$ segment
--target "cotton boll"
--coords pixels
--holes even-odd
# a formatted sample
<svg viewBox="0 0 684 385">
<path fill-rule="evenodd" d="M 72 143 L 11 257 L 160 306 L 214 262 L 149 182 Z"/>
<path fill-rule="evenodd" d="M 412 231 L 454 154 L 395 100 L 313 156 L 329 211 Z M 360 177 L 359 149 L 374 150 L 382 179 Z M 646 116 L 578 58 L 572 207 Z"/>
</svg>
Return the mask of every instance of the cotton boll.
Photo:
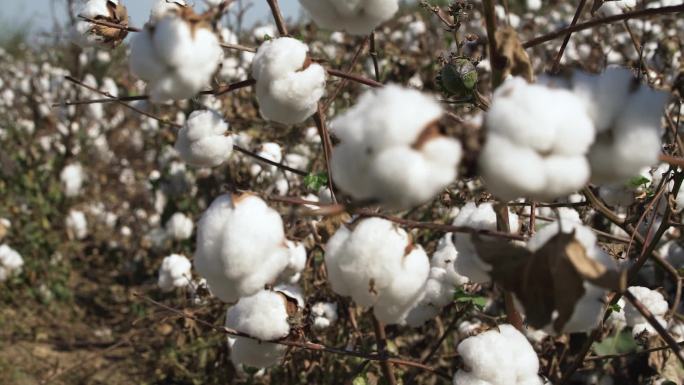
<svg viewBox="0 0 684 385">
<path fill-rule="evenodd" d="M 511 78 L 496 90 L 485 121 L 489 134 L 480 158 L 480 167 L 488 189 L 500 198 L 508 200 L 520 197 L 528 197 L 540 200 L 554 199 L 581 189 L 589 179 L 589 165 L 585 157 L 595 137 L 595 129 L 582 100 L 567 90 L 551 88 L 542 85 L 528 84 L 523 78 Z"/>
<path fill-rule="evenodd" d="M 78 240 L 82 240 L 87 237 L 88 233 L 88 225 L 87 220 L 85 214 L 81 211 L 75 210 L 71 210 L 68 215 L 65 221 L 65 226 L 66 224 L 68 234 L 74 239 Z"/>
<path fill-rule="evenodd" d="M 11 277 L 20 273 L 24 264 L 23 258 L 21 256 L 18 252 L 7 245 L 3 244 L 0 247 L 0 282 L 4 282 Z"/>
<path fill-rule="evenodd" d="M 492 279 L 489 274 L 491 270 L 491 266 L 483 261 L 478 255 L 472 240 L 472 236 L 468 234 L 458 233 L 453 234 L 454 244 L 458 253 L 458 257 L 455 262 L 455 269 L 457 273 L 468 278 L 475 283 L 483 283 L 488 282 Z M 460 211 L 453 222 L 453 226 L 463 226 L 481 230 L 497 230 L 497 222 L 496 213 L 491 203 L 484 203 L 478 206 L 472 202 L 468 202 Z M 509 225 L 512 232 L 517 232 L 519 227 L 518 216 L 509 212 Z"/>
<path fill-rule="evenodd" d="M 338 312 L 337 314 L 338 307 L 336 303 L 320 302 L 316 302 L 311 308 L 311 314 L 314 319 L 313 324 L 314 328 L 320 330 L 326 329 L 338 320 Z"/>
<path fill-rule="evenodd" d="M 282 219 L 276 211 L 268 207 L 264 201 L 254 196 L 245 196 L 234 198 L 229 195 L 223 195 L 216 199 L 206 211 L 199 222 L 197 232 L 197 248 L 195 254 L 195 267 L 198 273 L 206 279 L 211 290 L 219 298 L 227 303 L 235 302 L 238 298 L 256 293 L 267 284 L 275 282 L 289 264 L 290 252 L 286 246 Z"/>
<path fill-rule="evenodd" d="M 60 179 L 65 196 L 70 198 L 75 197 L 80 195 L 82 191 L 83 181 L 84 183 L 85 176 L 83 168 L 80 163 L 73 163 L 68 165 L 64 168 L 60 174 Z"/>
<path fill-rule="evenodd" d="M 668 304 L 663 295 L 658 292 L 644 287 L 634 286 L 627 288 L 634 296 L 640 302 L 654 315 L 659 322 L 665 326 L 666 324 L 663 318 L 668 310 Z M 634 336 L 647 332 L 651 334 L 657 333 L 656 331 L 637 309 L 630 302 L 626 302 L 622 310 L 624 314 L 626 325 L 632 327 Z"/>
<path fill-rule="evenodd" d="M 306 266 L 307 258 L 307 252 L 304 244 L 293 242 L 288 240 L 286 243 L 289 253 L 288 264 L 286 268 L 280 276 L 279 280 L 287 283 L 294 284 L 299 281 L 300 277 Z"/>
<path fill-rule="evenodd" d="M 165 257 L 159 270 L 158 284 L 161 290 L 167 292 L 171 291 L 175 288 L 182 288 L 187 286 L 191 281 L 191 262 L 184 256 L 176 254 L 172 254 L 172 255 Z"/>
<path fill-rule="evenodd" d="M 399 5 L 397 0 L 338 1 L 336 0 L 300 0 L 301 5 L 309 12 L 315 22 L 323 28 L 335 30 L 342 30 L 357 35 L 365 35 L 369 34 L 378 26 L 382 23 L 392 18 L 398 10 Z"/>
<path fill-rule="evenodd" d="M 266 119 L 285 124 L 295 124 L 302 123 L 316 112 L 318 103 L 325 93 L 326 71 L 322 66 L 316 63 L 310 63 L 307 55 L 308 47 L 296 39 L 285 37 L 267 41 L 260 46 L 252 64 L 252 75 L 256 80 L 256 93 L 261 113 Z"/>
<path fill-rule="evenodd" d="M 131 40 L 130 66 L 132 73 L 147 82 L 150 90 L 151 101 L 159 103 L 169 100 L 178 100 L 192 97 L 207 85 L 218 66 L 223 55 L 218 39 L 211 31 L 200 24 L 191 24 L 180 17 L 166 16 L 153 25 L 147 25 L 144 30 L 136 34 Z"/>
<path fill-rule="evenodd" d="M 526 6 L 528 10 L 533 11 L 538 11 L 542 6 L 542 1 L 540 0 L 526 0 Z"/>
<path fill-rule="evenodd" d="M 150 22 L 156 22 L 162 19 L 167 16 L 172 15 L 178 15 L 182 9 L 188 6 L 187 2 L 184 0 L 156 0 L 152 7 L 150 14 Z"/>
<path fill-rule="evenodd" d="M 191 218 L 187 217 L 185 214 L 177 212 L 178 213 L 173 214 L 169 220 L 166 224 L 166 231 L 169 236 L 174 239 L 180 241 L 184 240 L 189 239 L 192 235 L 194 224 Z"/>
<path fill-rule="evenodd" d="M 274 291 L 261 290 L 251 296 L 242 298 L 233 306 L 229 308 L 226 314 L 226 327 L 249 335 L 258 339 L 259 341 L 242 337 L 229 337 L 232 341 L 231 352 L 231 360 L 237 365 L 241 364 L 252 367 L 265 368 L 275 365 L 281 361 L 288 347 L 266 342 L 277 340 L 286 337 L 290 332 L 290 326 L 288 320 L 287 302 L 285 296 Z"/>
<path fill-rule="evenodd" d="M 375 315 L 381 322 L 388 324 L 397 324 L 402 322 L 410 309 L 420 297 L 429 275 L 430 265 L 424 250 L 420 246 L 412 247 L 408 234 L 389 221 L 377 218 L 370 218 L 358 222 L 353 230 L 342 227 L 333 235 L 326 246 L 325 261 L 331 286 L 336 293 L 345 296 L 350 296 L 362 307 L 373 307 Z"/>
<path fill-rule="evenodd" d="M 116 28 L 95 24 L 79 18 L 75 23 L 71 30 L 70 36 L 73 43 L 85 48 L 94 46 L 114 48 L 122 42 L 128 33 L 125 29 Z M 87 0 L 79 6 L 76 12 L 77 15 L 100 21 L 104 21 L 125 26 L 128 26 L 128 17 L 126 8 L 117 0 Z"/>
<path fill-rule="evenodd" d="M 466 339 L 460 343 L 457 349 L 469 371 L 459 369 L 453 379 L 453 385 L 543 385 L 537 374 L 539 367 L 539 360 L 534 350 L 523 334 L 509 324 L 503 324 L 494 329 Z"/>
<path fill-rule="evenodd" d="M 193 112 L 179 132 L 175 147 L 185 162 L 193 166 L 200 167 L 215 167 L 226 161 L 232 153 L 234 140 L 231 136 L 227 136 L 229 125 L 218 112 L 211 110 L 202 110 Z"/>
<path fill-rule="evenodd" d="M 457 140 L 441 136 L 435 126 L 443 113 L 441 106 L 433 99 L 414 90 L 391 85 L 379 90 L 369 91 L 362 95 L 357 104 L 332 122 L 331 127 L 333 133 L 341 140 L 333 150 L 331 166 L 335 182 L 342 190 L 358 200 L 377 200 L 391 208 L 408 208 L 427 202 L 455 179 L 462 152 L 461 144 Z"/>
</svg>

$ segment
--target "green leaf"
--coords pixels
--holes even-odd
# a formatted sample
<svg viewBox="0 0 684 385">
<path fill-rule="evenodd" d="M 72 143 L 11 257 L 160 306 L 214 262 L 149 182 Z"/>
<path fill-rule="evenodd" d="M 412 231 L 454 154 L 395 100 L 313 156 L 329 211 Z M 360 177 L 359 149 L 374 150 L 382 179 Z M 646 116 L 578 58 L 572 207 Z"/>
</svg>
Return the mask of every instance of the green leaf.
<svg viewBox="0 0 684 385">
<path fill-rule="evenodd" d="M 454 299 L 456 302 L 470 304 L 476 307 L 481 310 L 486 306 L 487 301 L 487 297 L 478 296 L 468 293 L 459 288 L 454 295 Z"/>
<path fill-rule="evenodd" d="M 594 343 L 593 348 L 594 352 L 599 355 L 610 355 L 630 353 L 636 351 L 638 348 L 638 344 L 634 339 L 630 331 L 622 330 L 621 332 L 611 335 L 600 342 Z"/>
<path fill-rule="evenodd" d="M 367 383 L 366 379 L 364 375 L 360 375 L 353 379 L 352 385 L 367 385 Z"/>
<path fill-rule="evenodd" d="M 628 185 L 635 188 L 639 187 L 643 185 L 647 185 L 651 181 L 649 179 L 645 177 L 640 175 L 629 180 Z"/>
<path fill-rule="evenodd" d="M 617 304 L 614 304 L 610 305 L 610 309 L 612 312 L 619 313 L 622 309 L 620 305 L 616 303 Z"/>
<path fill-rule="evenodd" d="M 328 175 L 324 171 L 320 173 L 307 175 L 304 179 L 304 183 L 309 190 L 317 191 L 328 184 Z"/>
</svg>

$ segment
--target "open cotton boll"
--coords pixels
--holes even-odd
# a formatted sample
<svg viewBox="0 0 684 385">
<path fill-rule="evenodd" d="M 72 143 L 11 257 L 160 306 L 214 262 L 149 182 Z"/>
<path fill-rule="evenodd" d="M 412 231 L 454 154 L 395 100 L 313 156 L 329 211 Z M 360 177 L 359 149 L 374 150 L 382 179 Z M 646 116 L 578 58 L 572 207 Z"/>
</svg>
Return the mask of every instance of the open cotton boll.
<svg viewBox="0 0 684 385">
<path fill-rule="evenodd" d="M 311 308 L 311 314 L 313 318 L 313 324 L 314 328 L 320 330 L 325 329 L 337 321 L 338 317 L 337 311 L 338 307 L 336 303 L 320 302 L 316 302 Z"/>
<path fill-rule="evenodd" d="M 305 269 L 307 260 L 307 252 L 304 244 L 287 240 L 286 245 L 289 252 L 288 264 L 285 270 L 281 274 L 278 281 L 294 284 L 300 280 L 301 274 Z"/>
<path fill-rule="evenodd" d="M 422 298 L 411 310 L 406 318 L 406 323 L 413 327 L 417 327 L 437 316 L 442 308 L 452 302 L 454 293 L 457 287 L 469 282 L 468 278 L 460 275 L 456 272 L 454 264 L 458 257 L 458 252 L 455 247 L 452 240 L 451 234 L 447 234 L 441 239 L 431 260 L 431 267 L 429 277 L 424 290 Z"/>
<path fill-rule="evenodd" d="M 201 23 L 187 21 L 179 17 L 171 16 L 166 16 L 154 24 L 149 24 L 131 39 L 130 68 L 133 74 L 148 83 L 151 101 L 158 103 L 170 100 L 178 100 L 192 97 L 208 85 L 211 78 L 218 67 L 223 55 L 218 38 L 207 26 Z"/>
<path fill-rule="evenodd" d="M 598 13 L 604 16 L 611 16 L 615 15 L 620 14 L 627 11 L 631 8 L 634 8 L 637 4 L 636 0 L 615 0 L 613 1 L 603 1 L 598 11 Z"/>
<path fill-rule="evenodd" d="M 409 208 L 426 202 L 455 180 L 462 153 L 460 141 L 439 135 L 437 124 L 443 113 L 442 108 L 436 100 L 417 91 L 391 84 L 379 90 L 371 90 L 361 96 L 358 103 L 332 122 L 331 129 L 340 142 L 333 150 L 331 164 L 332 173 L 338 187 L 357 200 L 376 200 L 389 207 L 398 209 Z"/>
<path fill-rule="evenodd" d="M 150 21 L 154 23 L 169 15 L 178 15 L 182 10 L 184 8 L 188 7 L 187 1 L 183 0 L 156 0 L 151 9 L 150 16 Z"/>
<path fill-rule="evenodd" d="M 278 364 L 285 354 L 288 347 L 267 342 L 285 338 L 290 332 L 290 326 L 288 322 L 287 300 L 284 295 L 273 291 L 261 290 L 248 297 L 241 298 L 236 304 L 227 310 L 225 326 L 229 328 L 257 338 L 259 341 L 243 337 L 230 337 L 232 341 L 231 352 L 231 360 L 237 365 L 245 365 L 250 367 L 265 368 Z"/>
<path fill-rule="evenodd" d="M 308 57 L 308 47 L 298 40 L 286 37 L 266 41 L 260 46 L 252 63 L 252 75 L 256 81 L 256 93 L 261 113 L 264 118 L 284 124 L 295 124 L 302 123 L 316 112 L 318 103 L 325 93 L 326 71 L 322 66 L 316 63 L 312 63 Z"/>
<path fill-rule="evenodd" d="M 163 259 L 159 272 L 158 285 L 162 291 L 169 292 L 176 288 L 182 288 L 188 286 L 190 283 L 192 278 L 191 271 L 191 263 L 184 255 L 172 254 Z"/>
<path fill-rule="evenodd" d="M 194 224 L 191 218 L 182 213 L 178 212 L 173 214 L 166 224 L 165 228 L 167 235 L 174 239 L 180 241 L 188 239 L 192 236 L 192 233 L 194 228 Z"/>
<path fill-rule="evenodd" d="M 227 135 L 229 125 L 218 112 L 211 110 L 202 110 L 191 113 L 185 124 L 180 130 L 175 144 L 175 148 L 186 163 L 196 167 L 215 167 L 225 162 L 232 154 L 234 141 L 232 136 Z"/>
<path fill-rule="evenodd" d="M 616 269 L 615 261 L 598 245 L 596 236 L 591 229 L 575 221 L 561 220 L 547 225 L 535 233 L 528 242 L 527 247 L 530 251 L 534 252 L 540 249 L 562 230 L 563 233 L 575 233 L 575 237 L 586 250 L 586 255 L 610 269 Z M 605 298 L 607 294 L 607 290 L 585 281 L 584 285 L 585 293 L 576 304 L 571 317 L 562 330 L 566 333 L 585 332 L 594 328 L 598 323 L 603 313 L 605 306 Z M 552 323 L 548 328 L 550 332 Z"/>
<path fill-rule="evenodd" d="M 474 245 L 470 234 L 456 233 L 448 235 L 453 236 L 454 244 L 458 253 L 458 257 L 455 262 L 455 271 L 459 274 L 468 278 L 475 283 L 485 283 L 491 280 L 489 273 L 491 270 L 491 266 L 483 261 L 478 255 Z M 469 202 L 461 209 L 453 222 L 453 226 L 463 226 L 481 230 L 497 230 L 497 222 L 496 213 L 492 203 L 484 203 L 478 206 L 473 202 Z M 509 211 L 509 225 L 512 233 L 518 232 L 519 227 L 519 220 L 517 215 Z"/>
<path fill-rule="evenodd" d="M 399 8 L 399 4 L 398 0 L 367 0 L 363 1 L 355 0 L 300 0 L 301 5 L 308 11 L 316 24 L 323 28 L 327 29 L 345 31 L 352 34 L 359 35 L 365 35 L 369 34 L 382 23 L 390 19 L 395 15 Z"/>
<path fill-rule="evenodd" d="M 65 223 L 67 231 L 71 238 L 78 240 L 81 240 L 87 237 L 88 233 L 88 225 L 87 220 L 85 215 L 82 211 L 76 210 L 71 210 L 66 218 Z"/>
<path fill-rule="evenodd" d="M 231 303 L 236 301 L 241 297 L 255 294 L 267 284 L 273 283 L 288 266 L 290 259 L 290 252 L 286 246 L 282 220 L 279 214 L 258 197 L 252 196 L 245 196 L 234 198 L 229 195 L 224 195 L 217 198 L 205 212 L 199 222 L 197 230 L 197 248 L 195 254 L 195 267 L 198 273 L 207 280 L 209 287 L 216 296 L 225 302 Z"/>
<path fill-rule="evenodd" d="M 7 245 L 3 244 L 0 247 L 0 282 L 4 282 L 11 277 L 20 273 L 24 264 L 23 258 L 21 256 L 18 252 Z"/>
<path fill-rule="evenodd" d="M 82 191 L 82 188 L 85 177 L 84 171 L 82 165 L 79 163 L 73 163 L 68 165 L 64 168 L 60 174 L 60 179 L 62 186 L 63 191 L 66 197 L 75 197 L 80 195 Z"/>
<path fill-rule="evenodd" d="M 391 222 L 377 218 L 360 220 L 352 231 L 343 225 L 326 244 L 325 262 L 329 280 L 333 290 L 340 295 L 352 297 L 357 304 L 364 307 L 373 307 L 375 316 L 384 324 L 398 324 L 403 322 L 406 315 L 413 305 L 419 300 L 428 278 L 430 267 L 427 256 L 421 247 L 412 245 L 408 234 Z"/>
<path fill-rule="evenodd" d="M 114 48 L 122 42 L 128 33 L 125 29 L 109 27 L 92 23 L 86 20 L 78 18 L 71 29 L 70 36 L 73 43 L 85 48 L 94 46 Z M 104 21 L 128 27 L 128 17 L 127 10 L 119 0 L 87 0 L 80 5 L 76 12 L 77 15 L 100 21 Z"/>
<path fill-rule="evenodd" d="M 590 171 L 586 155 L 595 138 L 595 129 L 582 100 L 568 90 L 550 88 L 540 84 L 528 84 L 523 78 L 510 78 L 494 94 L 491 106 L 484 121 L 488 131 L 487 141 L 480 157 L 480 168 L 488 190 L 500 198 L 510 200 L 521 196 L 540 200 L 552 200 L 579 190 L 589 181 Z"/>
<path fill-rule="evenodd" d="M 537 373 L 539 369 L 539 360 L 534 350 L 524 335 L 511 325 L 503 324 L 494 329 L 466 339 L 459 344 L 457 349 L 465 364 L 469 370 L 459 369 L 454 376 L 453 385 L 542 385 L 543 383 Z"/>
<path fill-rule="evenodd" d="M 667 312 L 669 307 L 662 294 L 654 290 L 649 289 L 645 287 L 635 286 L 627 288 L 656 318 L 664 327 L 666 323 L 663 317 Z M 635 336 L 645 332 L 653 335 L 656 331 L 637 309 L 630 302 L 626 302 L 623 307 L 624 316 L 626 325 L 632 327 Z"/>
</svg>

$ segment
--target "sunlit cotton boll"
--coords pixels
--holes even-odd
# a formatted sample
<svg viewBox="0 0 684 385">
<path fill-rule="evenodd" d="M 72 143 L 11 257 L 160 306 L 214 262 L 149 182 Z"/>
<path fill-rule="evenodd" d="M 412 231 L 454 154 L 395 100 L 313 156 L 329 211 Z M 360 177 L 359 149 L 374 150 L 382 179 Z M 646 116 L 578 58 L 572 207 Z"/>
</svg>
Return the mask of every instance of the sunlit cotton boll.
<svg viewBox="0 0 684 385">
<path fill-rule="evenodd" d="M 369 91 L 362 95 L 358 103 L 332 122 L 331 129 L 340 142 L 333 150 L 331 164 L 333 178 L 340 189 L 358 200 L 375 200 L 391 208 L 404 209 L 425 203 L 455 180 L 462 153 L 462 146 L 458 140 L 441 135 L 437 126 L 444 111 L 436 100 L 417 91 L 394 85 L 390 85 L 378 90 Z"/>
<path fill-rule="evenodd" d="M 178 100 L 192 97 L 208 85 L 212 76 L 218 67 L 223 54 L 218 39 L 208 26 L 201 23 L 187 21 L 179 17 L 171 16 L 166 16 L 155 24 L 149 24 L 131 39 L 130 68 L 134 75 L 147 82 L 152 102 L 163 102 L 169 100 Z"/>
<path fill-rule="evenodd" d="M 472 235 L 463 233 L 447 234 L 447 236 L 452 236 L 455 247 L 458 253 L 458 257 L 455 262 L 455 269 L 457 273 L 466 277 L 475 283 L 484 283 L 489 282 L 491 278 L 489 273 L 492 269 L 490 265 L 485 262 L 480 258 L 472 241 Z M 479 205 L 473 202 L 469 202 L 460 210 L 453 222 L 453 226 L 461 226 L 481 230 L 497 230 L 497 217 L 492 203 L 483 203 Z M 509 224 L 511 232 L 516 233 L 519 228 L 519 219 L 517 215 L 509 211 Z M 481 237 L 486 240 L 486 236 Z"/>
<path fill-rule="evenodd" d="M 62 186 L 63 191 L 66 197 L 75 197 L 80 195 L 82 191 L 82 188 L 85 177 L 83 168 L 80 163 L 73 163 L 68 165 L 64 168 L 60 174 L 60 179 Z"/>
<path fill-rule="evenodd" d="M 355 0 L 350 1 L 330 0 L 300 0 L 301 5 L 308 11 L 316 24 L 323 28 L 338 31 L 345 31 L 352 34 L 359 35 L 365 35 L 369 34 L 382 23 L 390 19 L 395 15 L 399 8 L 399 4 L 398 0 L 367 0 L 363 1 Z"/>
<path fill-rule="evenodd" d="M 181 157 L 187 163 L 196 167 L 215 167 L 225 162 L 232 154 L 234 141 L 232 135 L 227 135 L 229 127 L 229 125 L 218 112 L 211 110 L 201 110 L 191 113 L 185 124 L 179 131 L 175 146 Z"/>
<path fill-rule="evenodd" d="M 191 263 L 184 255 L 173 254 L 164 258 L 161 266 L 159 270 L 158 285 L 162 291 L 169 292 L 176 288 L 183 288 L 190 284 L 192 276 L 191 273 Z"/>
<path fill-rule="evenodd" d="M 666 322 L 663 318 L 669 309 L 668 304 L 661 293 L 645 287 L 634 286 L 627 288 L 637 300 L 643 304 L 646 308 L 656 319 L 661 325 L 666 326 Z M 644 332 L 655 335 L 656 331 L 653 327 L 631 302 L 625 301 L 624 298 L 620 304 L 624 315 L 625 324 L 632 327 L 633 335 L 637 336 Z"/>
<path fill-rule="evenodd" d="M 76 210 L 71 210 L 65 220 L 67 231 L 71 238 L 78 240 L 82 240 L 87 237 L 88 233 L 88 223 L 85 215 L 82 211 Z"/>
<path fill-rule="evenodd" d="M 552 200 L 572 193 L 580 189 L 590 180 L 590 170 L 587 154 L 596 134 L 593 124 L 581 99 L 568 90 L 551 88 L 543 85 L 529 84 L 522 78 L 511 78 L 496 90 L 484 122 L 488 131 L 487 141 L 480 157 L 480 168 L 487 187 L 494 195 L 507 200 L 524 197 L 540 200 Z"/>
<path fill-rule="evenodd" d="M 166 224 L 165 228 L 167 235 L 176 240 L 182 241 L 191 238 L 194 227 L 194 224 L 191 218 L 182 213 L 178 212 L 173 214 Z"/>
<path fill-rule="evenodd" d="M 21 271 L 24 264 L 23 258 L 21 256 L 18 252 L 7 245 L 3 244 L 0 247 L 0 282 L 4 282 L 11 277 L 19 274 Z"/>
<path fill-rule="evenodd" d="M 357 222 L 352 230 L 343 225 L 326 244 L 325 262 L 331 287 L 337 294 L 352 297 L 357 304 L 364 307 L 373 307 L 375 316 L 384 324 L 398 324 L 403 322 L 408 312 L 420 298 L 429 275 L 430 263 L 425 251 L 419 246 L 413 246 L 408 234 L 391 222 L 376 217 Z"/>
<path fill-rule="evenodd" d="M 189 6 L 185 0 L 156 0 L 151 9 L 150 16 L 150 21 L 155 22 L 160 20 L 166 16 L 171 15 L 177 15 L 185 8 Z"/>
<path fill-rule="evenodd" d="M 302 123 L 316 112 L 318 103 L 325 93 L 326 71 L 322 66 L 316 63 L 312 63 L 308 57 L 308 47 L 298 40 L 286 37 L 266 41 L 260 46 L 252 63 L 252 75 L 256 81 L 256 94 L 262 116 L 267 119 L 284 124 L 295 124 Z"/>
<path fill-rule="evenodd" d="M 231 303 L 236 301 L 241 297 L 254 294 L 268 284 L 273 284 L 288 266 L 290 261 L 290 251 L 286 245 L 282 219 L 279 214 L 258 197 L 247 195 L 235 198 L 230 195 L 223 195 L 216 199 L 205 212 L 198 224 L 197 235 L 197 246 L 194 263 L 197 272 L 206 279 L 211 291 L 224 302 Z"/>
<path fill-rule="evenodd" d="M 124 29 L 99 25 L 83 19 L 78 18 L 75 22 L 70 32 L 70 37 L 72 42 L 84 48 L 93 46 L 104 47 L 115 47 L 120 44 L 127 35 L 127 31 Z M 126 8 L 121 4 L 119 0 L 87 0 L 80 5 L 76 10 L 76 14 L 94 20 L 103 21 L 128 27 L 128 17 Z"/>
<path fill-rule="evenodd" d="M 314 328 L 320 330 L 326 329 L 337 321 L 338 317 L 337 309 L 338 307 L 336 303 L 320 302 L 316 302 L 311 308 L 311 314 L 314 319 L 313 324 Z"/>
<path fill-rule="evenodd" d="M 523 334 L 509 324 L 498 325 L 498 326 L 491 330 L 466 339 L 458 345 L 457 349 L 465 365 L 469 370 L 459 369 L 454 376 L 452 385 L 543 385 L 542 379 L 538 376 L 539 360 L 533 348 Z"/>
<path fill-rule="evenodd" d="M 264 368 L 273 366 L 279 363 L 287 350 L 286 346 L 265 342 L 285 338 L 290 332 L 290 326 L 288 322 L 287 300 L 284 295 L 273 291 L 261 290 L 251 296 L 242 298 L 233 306 L 229 308 L 226 314 L 226 327 L 249 335 L 259 340 L 242 337 L 229 337 L 229 343 L 231 347 L 231 361 L 237 365 L 243 365 L 251 367 Z"/>
</svg>

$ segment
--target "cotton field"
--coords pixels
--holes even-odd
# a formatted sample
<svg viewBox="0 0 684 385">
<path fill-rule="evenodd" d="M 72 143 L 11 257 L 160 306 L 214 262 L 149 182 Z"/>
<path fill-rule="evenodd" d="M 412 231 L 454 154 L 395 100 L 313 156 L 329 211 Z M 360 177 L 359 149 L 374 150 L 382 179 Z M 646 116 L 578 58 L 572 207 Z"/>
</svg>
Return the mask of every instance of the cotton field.
<svg viewBox="0 0 684 385">
<path fill-rule="evenodd" d="M 70 17 L 40 26 L 41 34 L 0 40 L 0 384 L 294 384 L 613 385 L 684 384 L 684 308 L 681 304 L 684 267 L 684 56 L 684 2 L 675 1 L 499 1 L 299 0 L 300 18 L 284 18 L 280 6 L 296 0 L 154 0 L 143 25 L 134 25 L 128 0 L 71 0 L 53 3 Z M 268 22 L 245 23 L 245 12 L 256 4 L 270 10 Z"/>
</svg>

